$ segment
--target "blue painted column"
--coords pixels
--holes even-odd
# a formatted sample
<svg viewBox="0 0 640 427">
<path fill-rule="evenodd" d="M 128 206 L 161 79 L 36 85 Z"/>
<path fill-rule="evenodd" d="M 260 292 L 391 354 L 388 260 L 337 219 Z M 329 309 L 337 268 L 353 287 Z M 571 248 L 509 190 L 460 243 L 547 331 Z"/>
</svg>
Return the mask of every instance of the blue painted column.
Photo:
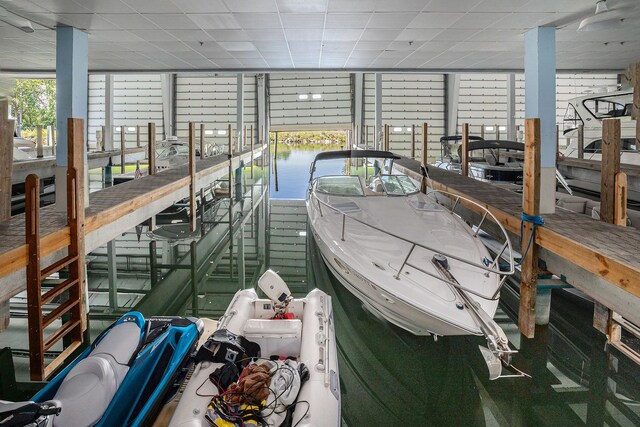
<svg viewBox="0 0 640 427">
<path fill-rule="evenodd" d="M 540 207 L 541 214 L 555 212 L 556 166 L 556 61 L 555 27 L 538 27 L 525 32 L 525 118 L 540 118 L 541 132 L 541 184 Z"/>
<path fill-rule="evenodd" d="M 69 27 L 56 27 L 56 119 L 57 135 L 56 158 L 56 182 L 66 183 L 66 170 L 68 163 L 67 118 L 80 118 L 84 120 L 85 126 L 84 134 L 86 139 L 88 89 L 88 34 L 75 28 Z M 60 210 L 66 209 L 66 185 L 56 185 L 56 204 Z M 88 206 L 88 188 L 87 177 L 85 173 L 86 205 Z M 86 141 L 84 147 L 84 157 L 85 165 L 87 164 Z"/>
</svg>

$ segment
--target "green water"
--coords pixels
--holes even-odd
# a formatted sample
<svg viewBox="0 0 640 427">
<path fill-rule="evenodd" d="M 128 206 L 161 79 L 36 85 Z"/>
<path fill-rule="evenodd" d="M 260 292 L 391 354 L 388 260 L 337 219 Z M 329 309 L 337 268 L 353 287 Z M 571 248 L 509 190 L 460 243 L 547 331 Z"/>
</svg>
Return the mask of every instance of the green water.
<svg viewBox="0 0 640 427">
<path fill-rule="evenodd" d="M 146 315 L 181 314 L 215 318 L 222 314 L 237 289 L 255 286 L 257 278 L 267 267 L 278 271 L 298 297 L 317 286 L 332 296 L 339 361 L 343 424 L 350 426 L 521 426 L 640 425 L 640 370 L 620 353 L 604 346 L 604 339 L 590 327 L 592 309 L 588 303 L 570 298 L 565 291 L 553 291 L 551 321 L 547 327 L 537 327 L 535 339 L 526 339 L 518 333 L 513 314 L 517 307 L 515 292 L 509 288 L 502 292 L 502 304 L 495 317 L 518 352 L 513 364 L 533 377 L 488 381 L 488 372 L 478 349 L 485 341 L 479 337 L 418 337 L 373 316 L 327 270 L 308 229 L 303 198 L 307 185 L 309 152 L 294 152 L 277 160 L 279 191 L 274 191 L 274 165 L 254 168 L 254 179 L 245 169 L 238 195 L 231 200 L 226 199 L 205 212 L 193 246 L 190 240 L 157 240 L 154 245 L 145 227 L 138 236 L 134 229 L 117 240 L 117 304 L 109 300 L 109 288 L 106 270 L 106 249 L 102 248 L 91 255 L 88 267 L 92 335 L 126 311 L 139 308 Z M 0 344 L 21 348 L 14 325 L 10 335 L 0 333 Z M 191 281 L 191 249 L 195 248 L 195 282 Z M 157 267 L 151 272 L 151 244 L 155 246 Z M 25 374 L 24 357 L 14 356 L 17 368 Z M 12 301 L 12 311 L 20 307 L 19 302 Z"/>
</svg>

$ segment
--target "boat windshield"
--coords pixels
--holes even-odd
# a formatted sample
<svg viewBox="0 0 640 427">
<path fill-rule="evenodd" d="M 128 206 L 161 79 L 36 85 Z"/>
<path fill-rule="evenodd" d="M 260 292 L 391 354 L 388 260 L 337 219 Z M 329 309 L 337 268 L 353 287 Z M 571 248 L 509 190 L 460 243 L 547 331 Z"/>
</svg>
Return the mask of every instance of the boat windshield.
<svg viewBox="0 0 640 427">
<path fill-rule="evenodd" d="M 317 178 L 316 190 L 323 193 L 339 195 L 354 196 L 363 196 L 364 194 L 360 180 L 358 176 L 325 176 Z"/>
<path fill-rule="evenodd" d="M 390 195 L 405 195 L 414 193 L 418 192 L 418 189 L 411 180 L 411 179 L 404 175 L 384 175 L 380 177 L 382 181 L 385 188 L 385 192 Z"/>
</svg>

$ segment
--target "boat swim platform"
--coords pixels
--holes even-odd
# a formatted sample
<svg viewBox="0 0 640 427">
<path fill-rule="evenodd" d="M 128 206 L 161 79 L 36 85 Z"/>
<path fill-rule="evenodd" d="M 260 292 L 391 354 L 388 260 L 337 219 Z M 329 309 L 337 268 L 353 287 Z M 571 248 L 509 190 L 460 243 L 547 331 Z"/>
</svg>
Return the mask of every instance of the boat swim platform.
<svg viewBox="0 0 640 427">
<path fill-rule="evenodd" d="M 640 324 L 640 261 L 638 254 L 640 246 L 640 230 L 618 226 L 593 219 L 586 215 L 559 210 L 552 214 L 542 214 L 545 224 L 537 229 L 535 242 L 540 246 L 540 258 L 542 267 L 609 308 L 636 324 Z M 428 168 L 432 188 L 467 198 L 487 208 L 502 224 L 511 235 L 515 248 L 520 234 L 523 195 L 443 169 L 432 166 Z M 393 164 L 395 169 L 421 181 L 420 162 L 403 156 Z M 477 224 L 480 216 L 475 205 L 460 200 L 455 212 Z"/>
<path fill-rule="evenodd" d="M 167 208 L 177 201 L 189 196 L 190 179 L 188 163 L 174 168 L 168 169 L 94 192 L 89 194 L 89 205 L 85 210 L 85 254 L 90 252 Z M 25 214 L 19 214 L 0 224 L 0 304 L 26 288 L 26 268 L 28 260 L 28 253 L 25 237 Z M 49 265 L 63 257 L 70 240 L 66 211 L 59 211 L 54 204 L 40 209 L 40 228 L 42 265 Z M 265 147 L 255 147 L 253 151 L 247 149 L 229 160 L 228 153 L 196 160 L 196 191 L 211 184 L 229 173 L 230 162 L 233 169 L 237 168 L 241 160 L 248 164 L 253 154 L 253 159 L 260 157 Z"/>
</svg>

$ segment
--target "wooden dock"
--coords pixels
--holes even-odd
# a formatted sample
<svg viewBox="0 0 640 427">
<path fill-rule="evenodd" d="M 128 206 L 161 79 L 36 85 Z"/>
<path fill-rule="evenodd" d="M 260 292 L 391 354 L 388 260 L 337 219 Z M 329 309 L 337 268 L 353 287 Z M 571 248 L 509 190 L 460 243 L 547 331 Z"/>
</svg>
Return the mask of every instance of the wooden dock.
<svg viewBox="0 0 640 427">
<path fill-rule="evenodd" d="M 85 211 L 85 253 L 89 252 L 111 240 L 122 233 L 167 208 L 177 201 L 189 196 L 190 177 L 188 164 L 165 170 L 92 193 L 89 197 L 90 202 Z M 25 241 L 25 214 L 13 216 L 9 221 L 0 223 L 0 261 L 0 303 L 25 289 L 25 276 L 24 271 L 28 261 L 27 247 Z M 41 251 L 44 266 L 64 256 L 63 250 L 69 245 L 69 229 L 66 225 L 66 212 L 56 210 L 55 205 L 41 209 L 40 221 Z M 228 173 L 231 161 L 231 168 L 237 168 L 241 160 L 248 164 L 252 155 L 252 149 L 247 149 L 230 159 L 225 154 L 197 160 L 196 171 L 197 190 L 207 186 Z M 252 157 L 256 158 L 261 155 L 263 147 L 256 147 Z"/>
<path fill-rule="evenodd" d="M 536 242 L 541 248 L 540 258 L 546 269 L 635 323 L 640 323 L 640 259 L 638 252 L 640 245 L 640 231 L 605 223 L 581 214 L 558 210 L 556 213 L 543 215 L 545 223 L 536 233 Z M 522 211 L 522 195 L 442 169 L 431 166 L 428 171 L 434 189 L 445 191 L 473 200 L 490 210 L 509 232 L 519 237 Z M 420 161 L 403 158 L 393 164 L 401 172 L 420 180 Z M 474 209 L 470 203 L 466 208 Z"/>
</svg>

